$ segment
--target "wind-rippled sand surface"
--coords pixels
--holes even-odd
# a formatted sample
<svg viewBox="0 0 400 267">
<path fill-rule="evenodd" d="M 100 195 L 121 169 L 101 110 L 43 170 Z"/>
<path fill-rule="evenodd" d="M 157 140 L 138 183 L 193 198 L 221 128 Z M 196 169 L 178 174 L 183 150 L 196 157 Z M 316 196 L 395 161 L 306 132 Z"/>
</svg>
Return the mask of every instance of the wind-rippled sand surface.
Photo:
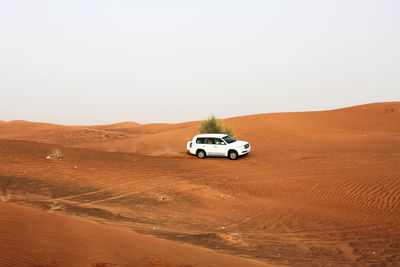
<svg viewBox="0 0 400 267">
<path fill-rule="evenodd" d="M 250 154 L 236 161 L 220 158 L 198 159 L 185 153 L 186 144 L 198 130 L 199 123 L 141 125 L 129 122 L 111 125 L 83 127 L 64 126 L 17 121 L 0 123 L 0 240 L 7 240 L 0 243 L 0 266 L 111 266 L 253 266 L 272 265 L 309 266 L 400 265 L 400 102 L 365 105 L 331 111 L 296 113 L 264 114 L 227 119 L 225 123 L 232 125 L 238 138 L 251 142 L 253 150 Z M 62 153 L 62 160 L 45 158 L 57 147 Z"/>
</svg>

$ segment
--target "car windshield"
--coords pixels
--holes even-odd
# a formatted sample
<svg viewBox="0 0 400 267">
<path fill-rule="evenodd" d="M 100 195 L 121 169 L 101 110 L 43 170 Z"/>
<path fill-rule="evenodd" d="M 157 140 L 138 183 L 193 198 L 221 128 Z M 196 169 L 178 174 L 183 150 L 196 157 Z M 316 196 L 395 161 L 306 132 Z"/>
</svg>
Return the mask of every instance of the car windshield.
<svg viewBox="0 0 400 267">
<path fill-rule="evenodd" d="M 232 136 L 226 135 L 228 136 L 223 137 L 223 138 L 228 144 L 232 143 L 236 141 Z"/>
</svg>

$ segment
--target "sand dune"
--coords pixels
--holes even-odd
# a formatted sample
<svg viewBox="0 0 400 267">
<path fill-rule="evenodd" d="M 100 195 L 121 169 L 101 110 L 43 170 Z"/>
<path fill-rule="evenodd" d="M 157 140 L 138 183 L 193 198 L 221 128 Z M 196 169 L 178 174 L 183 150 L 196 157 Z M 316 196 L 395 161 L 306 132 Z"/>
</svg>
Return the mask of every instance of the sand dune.
<svg viewBox="0 0 400 267">
<path fill-rule="evenodd" d="M 393 123 L 398 117 L 400 104 L 396 102 L 364 105 L 330 111 L 291 113 L 263 114 L 239 117 L 222 120 L 233 127 L 238 138 L 245 138 L 251 142 L 257 147 L 257 151 L 267 152 L 271 149 L 282 149 L 282 146 L 287 147 L 299 146 L 303 148 L 313 146 L 319 150 L 322 145 L 330 146 L 345 145 L 359 145 L 363 146 L 371 140 L 385 142 L 387 138 L 395 138 L 399 128 L 397 124 Z M 59 144 L 76 147 L 93 148 L 105 151 L 128 152 L 134 152 L 142 154 L 167 154 L 185 153 L 186 141 L 190 140 L 192 136 L 198 132 L 199 122 L 193 122 L 177 124 L 152 124 L 142 125 L 131 122 L 86 127 L 82 126 L 68 126 L 20 121 L 0 122 L 0 138 L 36 141 Z"/>
<path fill-rule="evenodd" d="M 22 266 L 29 264 L 67 266 L 72 257 L 77 259 L 73 266 L 88 266 L 106 261 L 110 266 L 152 266 L 150 260 L 159 261 L 159 266 L 235 266 L 249 266 L 260 264 L 300 266 L 335 266 L 397 265 L 400 261 L 400 125 L 400 102 L 364 105 L 328 111 L 293 113 L 262 114 L 225 119 L 225 123 L 232 125 L 238 138 L 250 141 L 254 150 L 247 156 L 235 161 L 219 158 L 200 160 L 185 153 L 186 142 L 198 132 L 199 122 L 142 125 L 130 122 L 109 125 L 89 126 L 65 126 L 17 121 L 0 123 L 0 179 L 1 195 L 0 238 L 16 241 L 0 246 L 0 266 L 4 263 Z M 45 159 L 56 147 L 62 152 L 62 160 Z M 62 251 L 61 241 L 77 249 L 67 253 Z M 47 229 L 38 223 L 39 217 L 49 224 Z M 29 221 L 35 234 L 27 235 Z M 46 239 L 36 247 L 38 237 Z M 20 252 L 14 252 L 16 246 L 21 246 Z M 132 249 L 139 253 L 131 254 Z"/>
</svg>

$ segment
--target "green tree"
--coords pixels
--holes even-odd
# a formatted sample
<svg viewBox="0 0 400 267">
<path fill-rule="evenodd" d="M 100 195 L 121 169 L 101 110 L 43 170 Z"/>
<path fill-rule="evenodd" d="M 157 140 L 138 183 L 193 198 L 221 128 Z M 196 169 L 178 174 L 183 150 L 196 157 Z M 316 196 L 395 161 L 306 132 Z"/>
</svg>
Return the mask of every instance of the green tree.
<svg viewBox="0 0 400 267">
<path fill-rule="evenodd" d="M 227 126 L 223 127 L 223 125 L 221 121 L 217 119 L 216 118 L 214 114 L 213 114 L 206 120 L 202 121 L 200 128 L 200 133 L 222 133 L 227 134 L 231 136 L 234 136 L 234 133 L 231 127 L 229 126 Z"/>
</svg>

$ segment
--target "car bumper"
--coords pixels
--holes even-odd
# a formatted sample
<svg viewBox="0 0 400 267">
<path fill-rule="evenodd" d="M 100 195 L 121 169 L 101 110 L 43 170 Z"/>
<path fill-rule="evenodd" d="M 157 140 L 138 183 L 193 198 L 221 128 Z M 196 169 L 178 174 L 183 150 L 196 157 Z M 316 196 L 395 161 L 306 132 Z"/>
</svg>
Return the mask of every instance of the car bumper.
<svg viewBox="0 0 400 267">
<path fill-rule="evenodd" d="M 241 155 L 239 156 L 244 155 L 250 152 L 251 151 L 251 147 L 248 147 L 250 148 L 240 150 L 239 152 L 238 150 L 238 154 Z"/>
<path fill-rule="evenodd" d="M 195 155 L 196 154 L 196 150 L 192 148 L 188 149 L 187 148 L 188 153 Z"/>
</svg>

